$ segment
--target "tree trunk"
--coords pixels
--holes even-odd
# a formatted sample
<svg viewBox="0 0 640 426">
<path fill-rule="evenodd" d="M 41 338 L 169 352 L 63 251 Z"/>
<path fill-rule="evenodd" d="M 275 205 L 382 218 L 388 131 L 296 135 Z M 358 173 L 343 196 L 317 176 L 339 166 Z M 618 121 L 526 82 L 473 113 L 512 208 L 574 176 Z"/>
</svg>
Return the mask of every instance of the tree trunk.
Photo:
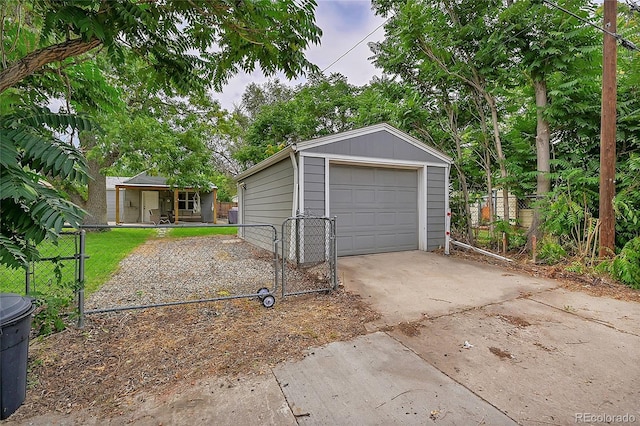
<svg viewBox="0 0 640 426">
<path fill-rule="evenodd" d="M 502 147 L 499 128 L 499 124 L 497 108 L 495 98 L 485 91 L 484 95 L 489 105 L 491 113 L 494 141 L 496 149 L 497 158 L 500 170 L 501 176 L 503 180 L 502 184 L 503 204 L 503 221 L 504 219 L 508 224 L 510 220 L 509 197 L 509 188 L 507 184 L 506 179 L 508 176 L 506 168 L 506 159 L 503 152 Z"/>
<path fill-rule="evenodd" d="M 83 221 L 84 225 L 107 225 L 107 211 L 106 188 L 106 178 L 101 172 L 101 167 L 96 160 L 87 159 L 88 171 L 90 177 L 88 183 L 88 197 L 84 205 L 84 209 L 88 212 Z"/>
<path fill-rule="evenodd" d="M 103 42 L 95 37 L 87 41 L 80 39 L 75 39 L 37 50 L 29 54 L 20 60 L 13 63 L 0 73 L 0 93 L 15 85 L 47 64 L 83 54 L 95 48 Z"/>
<path fill-rule="evenodd" d="M 87 199 L 82 201 L 78 196 L 74 197 L 76 203 L 86 210 L 87 214 L 84 218 L 83 225 L 107 225 L 106 177 L 100 172 L 103 166 L 102 162 L 95 159 L 87 158 L 89 180 L 88 178 Z M 95 134 L 88 132 L 81 132 L 79 138 L 82 149 L 86 153 L 96 145 L 96 138 Z"/>
<path fill-rule="evenodd" d="M 445 109 L 447 113 L 450 131 L 455 143 L 457 160 L 454 163 L 458 176 L 463 197 L 467 239 L 468 242 L 473 245 L 474 239 L 469 200 L 469 194 L 468 185 L 465 174 L 459 165 L 462 160 L 462 143 L 460 135 L 458 131 L 457 118 L 456 113 L 447 99 L 445 99 Z"/>
<path fill-rule="evenodd" d="M 493 206 L 493 194 L 492 177 L 490 155 L 489 148 L 485 145 L 484 161 L 485 165 L 485 169 L 487 185 L 488 200 L 489 218 L 489 233 L 492 239 L 493 238 L 494 228 L 494 224 L 493 222 L 495 214 Z"/>
<path fill-rule="evenodd" d="M 537 181 L 536 196 L 537 200 L 542 199 L 550 190 L 550 181 L 549 177 L 550 169 L 550 125 L 543 115 L 544 111 L 547 106 L 547 88 L 545 79 L 534 79 L 533 83 L 535 91 L 535 96 L 537 112 L 536 143 L 537 173 Z M 533 235 L 539 240 L 541 236 L 540 224 L 541 218 L 540 206 L 534 204 L 533 220 L 527 236 L 528 240 L 527 245 L 531 247 Z"/>
</svg>

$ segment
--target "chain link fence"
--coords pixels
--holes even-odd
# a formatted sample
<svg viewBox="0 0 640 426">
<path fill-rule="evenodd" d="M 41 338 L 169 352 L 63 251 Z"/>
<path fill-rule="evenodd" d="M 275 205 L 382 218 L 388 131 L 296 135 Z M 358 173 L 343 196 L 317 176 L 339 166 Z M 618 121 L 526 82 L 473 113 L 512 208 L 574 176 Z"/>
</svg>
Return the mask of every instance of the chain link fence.
<svg viewBox="0 0 640 426">
<path fill-rule="evenodd" d="M 337 276 L 336 271 L 337 257 L 335 218 L 301 216 L 287 219 L 283 224 L 281 233 L 282 283 L 282 296 L 292 295 L 331 290 L 337 288 Z"/>
<path fill-rule="evenodd" d="M 29 263 L 25 268 L 14 269 L 0 266 L 0 281 L 2 285 L 2 292 L 37 295 L 45 294 L 54 295 L 59 298 L 73 298 L 77 289 L 79 261 L 79 239 L 80 233 L 76 231 L 63 231 L 54 243 L 47 239 L 39 245 L 40 259 Z"/>
<path fill-rule="evenodd" d="M 46 242 L 39 246 L 42 258 L 25 269 L 0 269 L 2 290 L 25 294 L 63 295 L 70 301 L 77 299 L 80 327 L 88 314 L 250 297 L 257 297 L 267 308 L 275 304 L 275 297 L 329 290 L 337 288 L 335 221 L 327 218 L 298 217 L 285 220 L 280 230 L 272 225 L 187 225 L 85 226 L 81 230 L 62 233 L 57 245 Z"/>
</svg>

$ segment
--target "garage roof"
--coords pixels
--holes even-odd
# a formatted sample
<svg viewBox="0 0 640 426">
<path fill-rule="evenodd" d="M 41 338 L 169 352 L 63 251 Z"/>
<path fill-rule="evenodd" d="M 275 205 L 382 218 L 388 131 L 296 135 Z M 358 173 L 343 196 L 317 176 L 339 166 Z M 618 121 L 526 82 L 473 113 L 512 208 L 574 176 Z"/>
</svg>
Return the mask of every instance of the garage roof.
<svg viewBox="0 0 640 426">
<path fill-rule="evenodd" d="M 357 129 L 313 139 L 289 145 L 282 150 L 236 176 L 236 180 L 243 179 L 281 161 L 292 153 L 299 152 L 316 147 L 376 132 L 383 130 L 430 154 L 446 163 L 450 164 L 454 161 L 442 152 L 432 147 L 428 146 L 419 140 L 405 133 L 386 123 L 378 124 Z"/>
</svg>

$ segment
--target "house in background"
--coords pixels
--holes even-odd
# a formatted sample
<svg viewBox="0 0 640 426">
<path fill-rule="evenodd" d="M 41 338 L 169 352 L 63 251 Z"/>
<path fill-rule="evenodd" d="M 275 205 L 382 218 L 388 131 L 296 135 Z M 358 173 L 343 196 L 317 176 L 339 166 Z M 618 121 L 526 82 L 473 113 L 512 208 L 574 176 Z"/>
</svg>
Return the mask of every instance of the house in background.
<svg viewBox="0 0 640 426">
<path fill-rule="evenodd" d="M 268 223 L 279 228 L 285 219 L 303 212 L 318 216 L 336 217 L 338 256 L 410 250 L 431 250 L 446 246 L 448 240 L 449 176 L 452 160 L 440 151 L 387 124 L 379 124 L 291 145 L 237 176 L 239 209 L 239 223 Z"/>
<path fill-rule="evenodd" d="M 208 192 L 191 188 L 170 188 L 165 177 L 157 176 L 151 176 L 144 172 L 114 185 L 114 204 L 115 220 L 116 224 L 127 223 L 157 223 L 161 221 L 166 223 L 195 222 L 216 223 L 216 207 L 217 187 L 213 184 Z"/>
<path fill-rule="evenodd" d="M 116 177 L 106 176 L 106 192 L 107 214 L 107 222 L 116 222 L 116 185 L 121 185 L 131 177 Z M 124 217 L 124 205 L 122 202 L 119 207 L 119 217 L 122 218 Z M 124 199 L 124 188 L 119 188 L 121 200 Z"/>
</svg>

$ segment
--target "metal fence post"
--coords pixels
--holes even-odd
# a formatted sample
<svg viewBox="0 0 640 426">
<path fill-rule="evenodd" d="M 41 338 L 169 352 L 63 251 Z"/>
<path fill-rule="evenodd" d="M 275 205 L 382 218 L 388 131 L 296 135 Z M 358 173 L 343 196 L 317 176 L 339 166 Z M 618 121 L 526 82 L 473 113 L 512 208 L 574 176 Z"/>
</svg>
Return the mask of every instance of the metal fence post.
<svg viewBox="0 0 640 426">
<path fill-rule="evenodd" d="M 331 239 L 332 261 L 332 279 L 333 289 L 336 290 L 338 286 L 337 273 L 337 237 L 336 224 L 337 216 L 333 216 L 330 221 L 331 225 Z"/>
<path fill-rule="evenodd" d="M 84 292 L 85 286 L 85 257 L 86 259 L 85 244 L 86 232 L 83 228 L 80 232 L 80 246 L 78 274 L 78 311 L 79 315 L 78 322 L 78 327 L 83 329 L 84 325 L 84 318 L 85 314 L 84 309 L 85 296 Z"/>
<path fill-rule="evenodd" d="M 287 233 L 285 232 L 286 226 L 290 219 L 286 219 L 282 224 L 281 228 L 282 254 L 282 290 L 281 288 L 283 300 L 285 296 L 286 276 L 286 265 L 285 246 L 286 248 L 285 240 Z"/>
<path fill-rule="evenodd" d="M 277 228 L 274 226 L 271 228 L 273 232 L 273 242 L 274 264 L 274 290 L 273 288 L 274 294 L 277 290 L 278 280 L 278 244 L 279 242 L 277 232 Z"/>
<path fill-rule="evenodd" d="M 25 272 L 25 295 L 29 294 L 31 283 L 30 264 L 26 263 L 24 268 Z"/>
</svg>

